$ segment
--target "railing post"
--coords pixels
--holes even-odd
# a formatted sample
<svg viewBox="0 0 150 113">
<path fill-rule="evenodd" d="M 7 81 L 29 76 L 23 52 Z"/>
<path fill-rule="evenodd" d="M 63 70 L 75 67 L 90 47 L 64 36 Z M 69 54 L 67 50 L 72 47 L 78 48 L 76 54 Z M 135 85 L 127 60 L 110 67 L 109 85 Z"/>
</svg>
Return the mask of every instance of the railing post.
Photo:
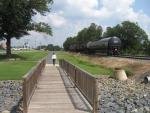
<svg viewBox="0 0 150 113">
<path fill-rule="evenodd" d="M 62 67 L 62 60 L 59 60 L 59 66 Z"/>
<path fill-rule="evenodd" d="M 75 66 L 74 67 L 74 89 L 76 86 L 76 76 L 77 76 L 76 72 L 77 70 Z"/>
<path fill-rule="evenodd" d="M 23 113 L 27 113 L 28 106 L 27 105 L 27 97 L 26 92 L 27 92 L 26 79 L 23 79 Z"/>
<path fill-rule="evenodd" d="M 69 77 L 69 72 L 68 74 L 69 70 L 69 63 L 67 61 L 67 67 L 66 71 Z"/>
<path fill-rule="evenodd" d="M 98 84 L 98 80 L 99 79 L 95 78 L 95 83 L 94 81 L 95 87 L 93 91 L 95 92 L 93 92 L 94 94 L 93 100 L 94 98 L 93 102 L 94 100 L 93 105 L 93 113 L 98 113 L 98 103 L 99 105 L 98 98 L 98 90 L 99 92 Z"/>
</svg>

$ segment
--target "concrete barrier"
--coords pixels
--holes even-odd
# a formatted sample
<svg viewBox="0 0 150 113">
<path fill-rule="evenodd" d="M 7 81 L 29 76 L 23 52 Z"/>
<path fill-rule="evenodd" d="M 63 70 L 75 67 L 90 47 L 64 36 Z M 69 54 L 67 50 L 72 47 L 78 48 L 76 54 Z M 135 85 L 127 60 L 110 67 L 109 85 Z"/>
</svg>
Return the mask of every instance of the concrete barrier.
<svg viewBox="0 0 150 113">
<path fill-rule="evenodd" d="M 124 72 L 126 71 L 120 68 L 115 68 L 115 78 L 119 80 L 124 81 L 128 79 L 126 73 Z"/>
</svg>

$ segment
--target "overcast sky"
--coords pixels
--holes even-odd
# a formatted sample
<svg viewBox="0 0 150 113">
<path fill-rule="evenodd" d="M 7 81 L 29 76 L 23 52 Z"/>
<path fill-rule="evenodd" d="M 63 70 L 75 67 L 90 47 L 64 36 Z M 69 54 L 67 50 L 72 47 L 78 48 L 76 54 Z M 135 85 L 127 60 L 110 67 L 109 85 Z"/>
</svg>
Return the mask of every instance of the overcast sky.
<svg viewBox="0 0 150 113">
<path fill-rule="evenodd" d="M 43 22 L 47 23 L 52 27 L 53 31 L 53 36 L 49 36 L 45 34 L 36 32 L 34 31 L 30 31 L 31 36 L 26 36 L 24 37 L 20 40 L 14 40 L 13 38 L 12 44 L 22 45 L 23 43 L 28 41 L 30 45 L 35 46 L 39 45 L 48 44 L 50 43 L 62 46 L 63 43 L 67 37 L 76 35 L 78 31 L 85 27 L 87 27 L 92 23 L 96 23 L 97 25 L 101 25 L 104 29 L 108 26 L 114 26 L 119 23 L 120 23 L 125 20 L 129 20 L 131 21 L 138 22 L 140 26 L 141 27 L 146 31 L 149 36 L 149 40 L 150 38 L 150 11 L 149 7 L 150 3 L 150 0 L 54 0 L 54 3 L 51 8 L 51 12 L 46 14 L 46 16 L 43 16 L 39 14 L 33 17 L 33 20 L 37 22 Z"/>
</svg>

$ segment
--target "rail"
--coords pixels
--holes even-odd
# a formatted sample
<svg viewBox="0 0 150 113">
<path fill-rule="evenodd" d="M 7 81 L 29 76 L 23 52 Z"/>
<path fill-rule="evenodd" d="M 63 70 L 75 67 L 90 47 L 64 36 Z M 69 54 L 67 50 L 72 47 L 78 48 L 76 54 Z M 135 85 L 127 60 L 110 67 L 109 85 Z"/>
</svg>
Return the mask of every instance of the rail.
<svg viewBox="0 0 150 113">
<path fill-rule="evenodd" d="M 148 60 L 149 61 L 150 60 L 150 56 L 146 55 L 127 55 L 121 54 L 117 56 L 109 56 L 112 57 L 125 58 L 131 59 L 144 60 Z M 95 55 L 99 57 L 107 57 L 109 55 L 101 55 L 103 54 L 96 53 Z"/>
<path fill-rule="evenodd" d="M 27 110 L 32 96 L 34 92 L 37 85 L 38 80 L 45 65 L 46 61 L 46 59 L 41 60 L 35 67 L 34 67 L 24 76 L 23 77 L 23 113 L 27 113 Z"/>
<path fill-rule="evenodd" d="M 98 91 L 97 82 L 97 78 L 96 78 L 92 76 L 90 76 L 92 75 L 88 73 L 76 66 L 64 60 L 60 60 L 59 63 L 62 69 L 64 69 L 67 74 L 71 79 L 75 85 L 80 91 L 84 96 L 93 108 L 93 113 L 97 113 L 98 107 Z"/>
<path fill-rule="evenodd" d="M 131 56 L 127 55 L 119 55 L 121 56 L 117 56 L 115 57 L 126 58 L 134 59 L 145 60 L 150 60 L 150 56 L 135 56 L 129 55 Z"/>
</svg>

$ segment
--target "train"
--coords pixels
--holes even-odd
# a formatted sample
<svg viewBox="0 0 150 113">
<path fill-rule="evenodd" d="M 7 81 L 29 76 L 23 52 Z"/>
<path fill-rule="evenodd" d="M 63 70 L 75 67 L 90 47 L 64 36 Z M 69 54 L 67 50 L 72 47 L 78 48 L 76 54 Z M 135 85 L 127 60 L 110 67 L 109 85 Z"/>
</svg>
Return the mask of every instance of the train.
<svg viewBox="0 0 150 113">
<path fill-rule="evenodd" d="M 120 55 L 121 46 L 121 42 L 120 38 L 116 37 L 106 37 L 108 38 L 104 38 L 96 41 L 90 41 L 86 43 L 74 44 L 69 47 L 69 51 L 80 52 L 84 52 L 90 54 L 100 53 L 104 55 L 111 56 L 116 56 Z"/>
</svg>

